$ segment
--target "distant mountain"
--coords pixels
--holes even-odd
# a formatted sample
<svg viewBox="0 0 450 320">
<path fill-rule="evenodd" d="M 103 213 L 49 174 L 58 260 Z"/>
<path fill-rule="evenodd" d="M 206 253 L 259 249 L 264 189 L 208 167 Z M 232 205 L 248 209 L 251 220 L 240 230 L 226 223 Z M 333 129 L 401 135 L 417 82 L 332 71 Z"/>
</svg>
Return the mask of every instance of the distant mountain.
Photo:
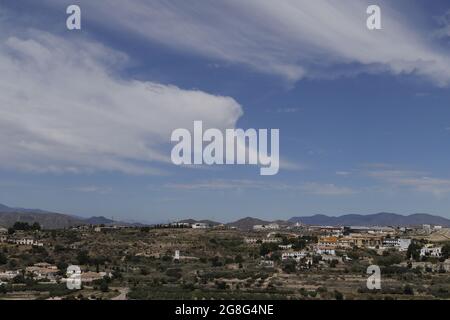
<svg viewBox="0 0 450 320">
<path fill-rule="evenodd" d="M 95 225 L 99 225 L 104 224 L 104 225 L 113 224 L 115 223 L 115 221 L 104 217 L 103 216 L 99 216 L 97 217 L 93 217 L 85 219 L 83 219 L 84 223 L 89 224 Z"/>
<path fill-rule="evenodd" d="M 307 225 L 323 225 L 346 226 L 416 226 L 424 224 L 439 225 L 450 227 L 450 220 L 443 217 L 427 214 L 414 214 L 406 216 L 393 213 L 383 213 L 365 215 L 353 214 L 343 215 L 338 217 L 323 215 L 317 215 L 305 217 L 294 217 L 288 220 L 288 221 L 293 223 L 300 222 Z"/>
<path fill-rule="evenodd" d="M 0 225 L 5 227 L 9 227 L 13 226 L 15 222 L 26 222 L 32 224 L 36 222 L 40 224 L 42 228 L 51 229 L 55 229 L 66 228 L 72 226 L 85 224 L 84 220 L 79 220 L 68 215 L 61 214 L 57 213 L 45 213 L 37 212 L 35 213 L 31 211 L 27 212 L 0 212 Z"/>
<path fill-rule="evenodd" d="M 243 230 L 250 230 L 252 229 L 254 225 L 265 225 L 270 224 L 270 222 L 255 218 L 249 217 L 247 217 L 227 224 L 228 226 Z"/>
<path fill-rule="evenodd" d="M 113 220 L 104 217 L 100 217 L 82 218 L 82 217 L 65 214 L 51 212 L 35 209 L 12 208 L 2 204 L 0 204 L 0 226 L 7 227 L 11 227 L 16 222 L 27 222 L 31 224 L 36 222 L 46 229 L 60 229 L 82 225 L 98 225 L 102 224 L 107 225 L 115 224 L 126 225 L 136 225 L 132 224 Z M 139 226 L 143 224 L 135 224 Z"/>
</svg>

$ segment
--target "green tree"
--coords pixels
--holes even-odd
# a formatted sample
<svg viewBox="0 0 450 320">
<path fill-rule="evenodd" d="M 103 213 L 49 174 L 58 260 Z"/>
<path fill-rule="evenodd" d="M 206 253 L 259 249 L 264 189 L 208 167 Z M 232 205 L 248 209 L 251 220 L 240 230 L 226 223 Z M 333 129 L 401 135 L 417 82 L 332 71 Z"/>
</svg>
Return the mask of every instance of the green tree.
<svg viewBox="0 0 450 320">
<path fill-rule="evenodd" d="M 343 294 L 337 290 L 334 291 L 335 297 L 335 299 L 338 300 L 343 300 L 344 298 Z"/>
<path fill-rule="evenodd" d="M 5 254 L 1 252 L 0 253 L 0 265 L 2 265 L 7 264 L 8 260 Z"/>
<path fill-rule="evenodd" d="M 236 254 L 235 260 L 234 258 L 235 263 L 241 263 L 245 260 L 243 258 L 239 253 L 237 256 Z"/>
<path fill-rule="evenodd" d="M 422 246 L 418 243 L 414 241 L 412 241 L 407 250 L 407 258 L 411 258 L 416 261 L 418 261 L 420 258 L 420 250 Z"/>
<path fill-rule="evenodd" d="M 296 271 L 296 262 L 292 260 L 289 260 L 283 264 L 283 268 L 282 268 L 284 272 L 289 273 L 295 273 Z"/>
<path fill-rule="evenodd" d="M 408 285 L 407 284 L 404 288 L 404 294 L 407 295 L 414 295 L 414 292 L 412 287 Z"/>
<path fill-rule="evenodd" d="M 450 258 L 450 243 L 446 243 L 442 248 L 442 256 L 445 260 L 446 259 Z"/>
<path fill-rule="evenodd" d="M 260 255 L 263 256 L 264 256 L 270 253 L 271 252 L 278 250 L 278 244 L 274 243 L 262 243 L 260 249 Z"/>
<path fill-rule="evenodd" d="M 107 280 L 102 280 L 100 284 L 100 290 L 103 292 L 108 292 L 109 290 L 109 286 Z"/>
<path fill-rule="evenodd" d="M 87 251 L 83 250 L 78 253 L 77 258 L 78 264 L 83 265 L 89 264 L 90 258 Z"/>
</svg>

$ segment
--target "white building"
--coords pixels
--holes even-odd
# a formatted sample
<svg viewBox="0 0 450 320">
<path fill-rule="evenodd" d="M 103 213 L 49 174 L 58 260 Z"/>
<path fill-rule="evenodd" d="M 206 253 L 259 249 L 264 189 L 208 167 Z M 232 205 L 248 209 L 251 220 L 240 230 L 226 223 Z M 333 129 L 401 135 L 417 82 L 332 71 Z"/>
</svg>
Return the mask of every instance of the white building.
<svg viewBox="0 0 450 320">
<path fill-rule="evenodd" d="M 280 238 L 264 238 L 260 239 L 256 238 L 245 238 L 244 241 L 245 243 L 250 244 L 254 244 L 259 242 L 262 243 L 278 243 L 282 241 Z"/>
<path fill-rule="evenodd" d="M 20 274 L 20 272 L 19 270 L 15 271 L 10 271 L 6 270 L 8 271 L 0 272 L 0 279 L 7 280 L 11 280 L 16 277 L 16 276 Z"/>
<path fill-rule="evenodd" d="M 389 247 L 398 249 L 400 251 L 407 251 L 408 248 L 411 243 L 411 239 L 391 238 L 385 238 L 383 242 L 383 246 L 389 248 Z"/>
<path fill-rule="evenodd" d="M 320 247 L 318 248 L 316 248 L 315 253 L 319 255 L 326 255 L 335 256 L 336 254 L 335 249 Z"/>
<path fill-rule="evenodd" d="M 262 261 L 261 259 L 260 266 L 268 268 L 273 268 L 274 266 L 274 261 L 270 260 L 267 260 L 263 259 Z"/>
<path fill-rule="evenodd" d="M 422 228 L 427 234 L 431 233 L 431 225 L 427 224 L 423 224 L 422 227 Z"/>
<path fill-rule="evenodd" d="M 282 255 L 282 260 L 285 260 L 292 259 L 298 262 L 299 261 L 303 258 L 306 257 L 307 253 L 303 251 L 299 252 L 283 252 Z"/>
<path fill-rule="evenodd" d="M 277 230 L 281 227 L 279 225 L 275 223 L 270 223 L 272 224 L 264 225 L 254 225 L 253 228 L 255 231 L 270 230 Z"/>
<path fill-rule="evenodd" d="M 190 226 L 194 229 L 205 229 L 209 228 L 208 224 L 204 223 L 198 223 L 200 222 L 196 223 L 195 223 Z"/>
<path fill-rule="evenodd" d="M 421 257 L 427 256 L 432 257 L 441 257 L 442 255 L 442 247 L 435 247 L 427 245 L 421 249 L 420 254 Z"/>
</svg>

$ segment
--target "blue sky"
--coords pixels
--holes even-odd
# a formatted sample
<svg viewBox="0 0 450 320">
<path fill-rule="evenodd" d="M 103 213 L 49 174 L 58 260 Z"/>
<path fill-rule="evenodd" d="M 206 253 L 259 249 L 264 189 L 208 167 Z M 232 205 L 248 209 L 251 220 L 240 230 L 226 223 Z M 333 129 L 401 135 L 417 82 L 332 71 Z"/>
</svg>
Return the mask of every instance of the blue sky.
<svg viewBox="0 0 450 320">
<path fill-rule="evenodd" d="M 367 1 L 310 1 L 306 0 L 260 1 L 152 1 L 136 0 L 126 3 L 115 0 L 81 1 L 33 1 L 19 0 L 0 2 L 0 107 L 0 202 L 12 206 L 38 208 L 87 216 L 95 215 L 155 222 L 191 217 L 228 221 L 247 216 L 274 219 L 320 213 L 333 215 L 387 211 L 405 214 L 424 212 L 450 217 L 450 34 L 450 6 L 447 1 L 380 1 L 383 30 L 368 31 L 365 25 Z M 170 133 L 174 128 L 191 127 L 194 120 L 201 120 L 216 128 L 280 128 L 280 174 L 268 177 L 259 175 L 259 169 L 251 166 L 177 167 L 170 163 Z M 82 31 L 68 31 L 65 26 L 66 6 L 77 3 L 82 9 Z"/>
</svg>

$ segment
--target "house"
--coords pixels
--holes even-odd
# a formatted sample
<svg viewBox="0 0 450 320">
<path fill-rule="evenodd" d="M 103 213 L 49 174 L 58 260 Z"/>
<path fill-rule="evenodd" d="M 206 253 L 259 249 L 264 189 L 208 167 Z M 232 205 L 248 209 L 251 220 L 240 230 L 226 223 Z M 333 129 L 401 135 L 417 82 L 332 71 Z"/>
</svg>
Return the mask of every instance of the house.
<svg viewBox="0 0 450 320">
<path fill-rule="evenodd" d="M 277 230 L 281 227 L 279 225 L 275 223 L 270 223 L 272 224 L 264 225 L 255 225 L 253 226 L 253 230 L 257 231 L 268 230 Z"/>
<path fill-rule="evenodd" d="M 384 237 L 379 235 L 365 234 L 352 234 L 351 236 L 351 240 L 354 246 L 361 248 L 373 248 L 382 246 L 383 238 Z"/>
<path fill-rule="evenodd" d="M 432 245 L 425 245 L 420 251 L 420 256 L 423 257 L 427 256 L 428 257 L 441 257 L 442 255 L 442 247 L 435 247 Z"/>
<path fill-rule="evenodd" d="M 56 266 L 48 264 L 49 263 L 37 263 L 32 266 L 28 267 L 24 270 L 28 273 L 33 274 L 34 277 L 39 280 L 46 279 L 51 280 L 55 280 L 55 278 L 58 272 L 58 268 Z"/>
<path fill-rule="evenodd" d="M 204 223 L 196 222 L 198 223 L 193 223 L 191 226 L 191 228 L 196 229 L 205 229 L 209 228 L 209 225 L 205 223 Z"/>
<path fill-rule="evenodd" d="M 350 237 L 345 236 L 337 239 L 337 247 L 341 248 L 348 249 L 353 247 L 354 243 L 353 239 Z"/>
<path fill-rule="evenodd" d="M 278 247 L 281 249 L 288 250 L 286 249 L 291 249 L 293 245 L 292 244 L 288 244 L 286 245 L 279 245 Z"/>
<path fill-rule="evenodd" d="M 264 243 L 278 243 L 282 241 L 282 239 L 278 238 L 265 238 L 261 239 L 255 238 L 246 238 L 244 239 L 245 243 L 250 244 L 255 244 L 259 242 Z"/>
<path fill-rule="evenodd" d="M 307 253 L 303 251 L 297 252 L 298 251 L 293 251 L 291 252 L 283 252 L 282 255 L 282 260 L 287 260 L 292 259 L 298 262 L 303 258 L 307 256 Z"/>
<path fill-rule="evenodd" d="M 383 241 L 383 246 L 389 248 L 395 248 L 399 250 L 400 251 L 407 251 L 408 248 L 411 243 L 411 239 L 391 238 L 385 238 Z"/>
<path fill-rule="evenodd" d="M 336 254 L 335 249 L 330 248 L 326 247 L 317 247 L 315 250 L 316 254 L 320 255 L 324 255 L 335 256 Z"/>
<path fill-rule="evenodd" d="M 260 261 L 260 266 L 267 268 L 273 268 L 274 266 L 274 261 L 270 260 L 268 260 L 264 259 Z"/>
<path fill-rule="evenodd" d="M 272 223 L 268 224 L 258 224 L 253 226 L 253 230 L 257 231 L 268 230 L 276 230 L 280 229 L 280 226 L 276 223 Z"/>
<path fill-rule="evenodd" d="M 7 234 L 8 233 L 8 229 L 1 227 L 0 228 L 0 234 Z"/>
<path fill-rule="evenodd" d="M 427 224 L 423 224 L 422 227 L 422 228 L 425 232 L 426 234 L 430 234 L 431 232 L 431 225 Z"/>
<path fill-rule="evenodd" d="M 20 274 L 20 271 L 18 270 L 13 271 L 7 270 L 8 271 L 0 272 L 0 279 L 5 280 L 11 280 L 16 277 L 16 276 Z"/>
<path fill-rule="evenodd" d="M 18 239 L 9 239 L 6 241 L 19 245 L 30 246 L 34 246 L 41 247 L 45 245 L 43 243 L 31 238 L 20 238 Z"/>
<path fill-rule="evenodd" d="M 258 242 L 258 239 L 256 238 L 245 238 L 244 241 L 245 243 L 250 244 L 254 244 Z"/>
<path fill-rule="evenodd" d="M 188 228 L 192 226 L 189 223 L 185 222 L 175 222 L 170 224 L 170 227 L 175 228 Z"/>
<path fill-rule="evenodd" d="M 119 229 L 119 227 L 114 225 L 115 226 L 98 226 L 94 228 L 94 232 L 105 232 L 117 230 Z"/>
<path fill-rule="evenodd" d="M 344 228 L 343 227 L 325 226 L 310 226 L 309 229 L 316 232 L 320 232 L 321 234 L 325 234 L 330 236 L 334 236 L 337 237 L 343 235 Z"/>
<path fill-rule="evenodd" d="M 318 240 L 318 245 L 319 247 L 330 248 L 336 248 L 337 246 L 338 238 L 336 237 L 320 237 Z"/>
<path fill-rule="evenodd" d="M 85 272 L 81 274 L 81 279 L 82 283 L 91 283 L 95 281 L 103 279 L 106 275 L 107 276 L 109 275 L 105 272 L 98 272 L 100 273 L 92 272 Z"/>
<path fill-rule="evenodd" d="M 337 261 L 339 263 L 340 263 L 344 260 L 340 257 L 338 257 L 334 255 L 323 254 L 322 256 L 321 254 L 321 261 L 328 261 L 326 262 Z"/>
</svg>

